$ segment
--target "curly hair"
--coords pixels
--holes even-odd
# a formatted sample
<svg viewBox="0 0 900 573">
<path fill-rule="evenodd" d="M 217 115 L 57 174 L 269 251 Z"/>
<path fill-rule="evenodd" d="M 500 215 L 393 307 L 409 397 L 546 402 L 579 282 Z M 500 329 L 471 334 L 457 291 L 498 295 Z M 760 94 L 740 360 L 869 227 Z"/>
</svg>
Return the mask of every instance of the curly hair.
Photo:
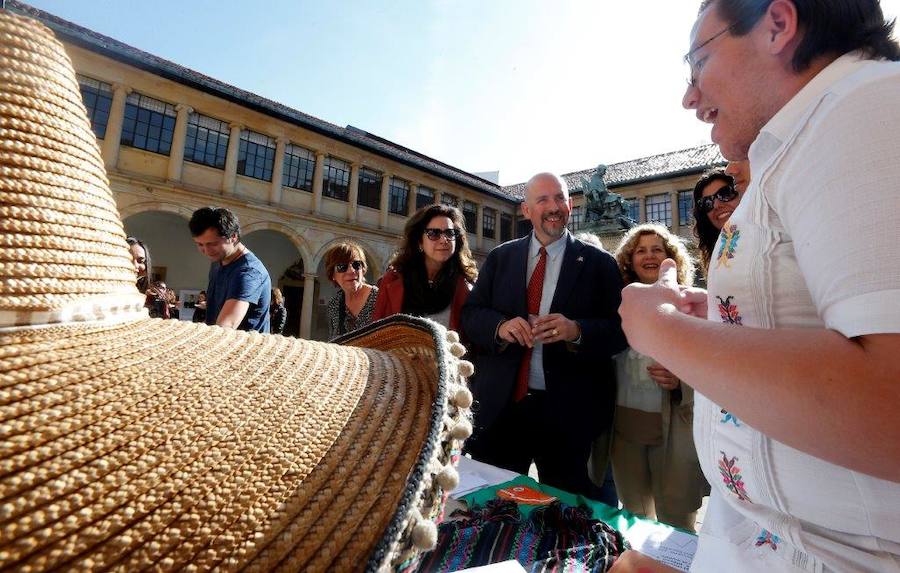
<svg viewBox="0 0 900 573">
<path fill-rule="evenodd" d="M 345 241 L 336 244 L 327 251 L 324 258 L 324 263 L 328 280 L 334 283 L 335 266 L 338 264 L 348 264 L 355 260 L 360 260 L 363 264 L 363 278 L 368 269 L 368 266 L 365 254 L 362 248 L 355 243 L 349 241 Z"/>
<path fill-rule="evenodd" d="M 703 269 L 707 270 L 717 240 L 720 232 L 711 222 L 707 213 L 701 210 L 698 202 L 703 196 L 703 192 L 708 185 L 715 181 L 722 181 L 733 186 L 735 181 L 732 176 L 725 173 L 723 168 L 714 168 L 703 173 L 695 185 L 693 191 L 693 234 L 697 238 Z"/>
<path fill-rule="evenodd" d="M 656 235 L 662 240 L 667 258 L 672 258 L 676 263 L 678 284 L 686 286 L 693 286 L 695 265 L 693 260 L 682 240 L 663 225 L 648 223 L 631 228 L 622 238 L 614 254 L 620 272 L 626 285 L 639 280 L 637 275 L 631 267 L 633 254 L 641 237 L 649 235 Z"/>
<path fill-rule="evenodd" d="M 420 242 L 428 225 L 433 218 L 443 216 L 450 218 L 455 228 L 460 231 L 460 235 L 456 242 L 456 248 L 452 258 L 444 265 L 451 274 L 461 273 L 469 282 L 474 283 L 477 278 L 477 267 L 470 250 L 464 220 L 459 210 L 451 206 L 439 204 L 422 207 L 409 218 L 405 226 L 399 249 L 392 258 L 389 266 L 399 273 L 416 272 L 420 269 L 424 270 L 424 255 L 420 248 Z"/>
</svg>

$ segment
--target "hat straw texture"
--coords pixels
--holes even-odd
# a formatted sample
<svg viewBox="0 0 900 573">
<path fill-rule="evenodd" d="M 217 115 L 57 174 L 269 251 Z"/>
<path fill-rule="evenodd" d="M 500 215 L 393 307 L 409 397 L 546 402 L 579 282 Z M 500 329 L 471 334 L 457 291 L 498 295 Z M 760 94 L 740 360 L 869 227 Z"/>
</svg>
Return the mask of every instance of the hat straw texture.
<svg viewBox="0 0 900 573">
<path fill-rule="evenodd" d="M 470 430 L 471 397 L 462 374 L 472 373 L 456 335 L 427 320 L 398 316 L 342 337 L 343 346 L 146 317 L 121 224 L 69 59 L 51 32 L 37 22 L 0 9 L 0 568 L 21 571 L 75 570 L 378 571 L 411 568 L 420 549 L 430 549 L 446 495 L 458 479 L 452 464 Z"/>
</svg>

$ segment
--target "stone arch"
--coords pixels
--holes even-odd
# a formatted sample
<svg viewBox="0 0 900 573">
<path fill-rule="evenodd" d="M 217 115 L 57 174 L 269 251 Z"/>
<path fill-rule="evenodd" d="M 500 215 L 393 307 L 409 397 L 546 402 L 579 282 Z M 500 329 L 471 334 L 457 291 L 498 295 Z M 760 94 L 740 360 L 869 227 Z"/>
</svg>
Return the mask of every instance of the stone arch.
<svg viewBox="0 0 900 573">
<path fill-rule="evenodd" d="M 162 212 L 172 213 L 184 218 L 187 223 L 195 210 L 185 206 L 171 203 L 156 201 L 147 201 L 128 205 L 119 209 L 120 219 L 124 221 L 127 218 L 141 213 L 157 211 Z"/>
<path fill-rule="evenodd" d="M 276 232 L 286 236 L 298 251 L 304 266 L 304 271 L 309 272 L 317 267 L 313 265 L 313 258 L 311 255 L 311 249 L 307 241 L 293 229 L 286 225 L 269 221 L 259 221 L 241 226 L 241 231 L 242 235 L 246 235 L 255 231 L 268 230 Z"/>
</svg>

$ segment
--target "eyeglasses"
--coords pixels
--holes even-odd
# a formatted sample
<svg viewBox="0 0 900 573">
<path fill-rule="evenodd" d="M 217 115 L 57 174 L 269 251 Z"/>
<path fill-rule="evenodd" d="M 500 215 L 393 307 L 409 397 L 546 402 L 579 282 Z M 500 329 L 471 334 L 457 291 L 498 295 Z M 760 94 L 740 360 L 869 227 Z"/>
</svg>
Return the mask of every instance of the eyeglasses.
<svg viewBox="0 0 900 573">
<path fill-rule="evenodd" d="M 730 33 L 736 25 L 736 23 L 728 26 L 693 48 L 684 56 L 684 60 L 687 64 L 689 68 L 689 75 L 687 81 L 688 85 L 695 88 L 696 82 L 696 77 L 702 67 L 697 68 L 697 61 L 694 60 L 694 54 L 699 50 L 726 33 Z"/>
<path fill-rule="evenodd" d="M 714 200 L 718 200 L 723 203 L 731 202 L 738 194 L 733 185 L 727 184 L 711 195 L 698 199 L 697 204 L 702 213 L 708 213 L 714 209 Z"/>
<path fill-rule="evenodd" d="M 340 263 L 336 264 L 334 268 L 336 273 L 342 273 L 347 272 L 348 268 L 352 267 L 353 271 L 359 271 L 365 268 L 364 262 L 359 260 L 355 260 L 348 263 Z"/>
<path fill-rule="evenodd" d="M 425 236 L 432 241 L 438 241 L 442 236 L 449 241 L 456 241 L 461 235 L 460 230 L 453 228 L 448 229 L 430 228 L 426 228 L 424 231 Z"/>
</svg>

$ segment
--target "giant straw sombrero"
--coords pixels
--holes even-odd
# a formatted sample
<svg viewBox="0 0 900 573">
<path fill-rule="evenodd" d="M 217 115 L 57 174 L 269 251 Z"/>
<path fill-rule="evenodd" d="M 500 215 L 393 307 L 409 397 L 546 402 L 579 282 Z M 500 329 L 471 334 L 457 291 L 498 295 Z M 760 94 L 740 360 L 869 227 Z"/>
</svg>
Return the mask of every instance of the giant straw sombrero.
<svg viewBox="0 0 900 573">
<path fill-rule="evenodd" d="M 471 429 L 467 414 L 471 399 L 460 372 L 470 374 L 471 365 L 456 358 L 464 352 L 456 336 L 425 320 L 397 317 L 344 337 L 341 346 L 146 317 L 122 227 L 68 56 L 49 30 L 34 21 L 0 9 L 0 559 L 0 568 L 15 570 L 278 570 L 327 571 L 396 569 L 412 565 L 417 550 L 432 546 L 444 496 L 458 479 L 450 461 Z"/>
</svg>

